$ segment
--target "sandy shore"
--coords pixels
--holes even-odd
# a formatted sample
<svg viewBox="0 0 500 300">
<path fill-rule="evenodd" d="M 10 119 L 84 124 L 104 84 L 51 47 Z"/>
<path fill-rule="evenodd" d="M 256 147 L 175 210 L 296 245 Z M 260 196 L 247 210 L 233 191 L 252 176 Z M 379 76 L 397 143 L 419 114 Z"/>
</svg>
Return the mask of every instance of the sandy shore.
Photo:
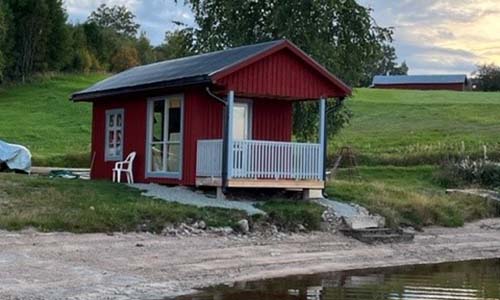
<svg viewBox="0 0 500 300">
<path fill-rule="evenodd" d="M 338 234 L 329 233 L 299 234 L 287 236 L 280 240 L 273 238 L 245 238 L 204 236 L 179 238 L 144 234 L 90 234 L 78 235 L 66 233 L 43 234 L 34 232 L 0 232 L 0 299 L 159 299 L 189 292 L 194 288 L 238 281 L 340 270 L 375 267 L 500 257 L 500 219 L 490 219 L 468 224 L 462 228 L 428 228 L 423 232 L 417 234 L 414 242 L 408 244 L 366 245 Z"/>
</svg>

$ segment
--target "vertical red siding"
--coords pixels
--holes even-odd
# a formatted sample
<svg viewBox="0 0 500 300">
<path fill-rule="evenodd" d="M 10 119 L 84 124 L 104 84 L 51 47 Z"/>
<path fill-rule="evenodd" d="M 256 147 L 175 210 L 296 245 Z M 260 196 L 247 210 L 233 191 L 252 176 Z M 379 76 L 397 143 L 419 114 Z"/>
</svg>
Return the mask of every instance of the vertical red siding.
<svg viewBox="0 0 500 300">
<path fill-rule="evenodd" d="M 196 164 L 197 142 L 200 139 L 220 139 L 222 136 L 223 104 L 207 95 L 206 91 L 202 89 L 190 90 L 185 93 L 184 122 L 184 131 L 183 176 L 182 183 L 186 185 L 194 185 L 196 177 Z"/>
<path fill-rule="evenodd" d="M 291 141 L 292 133 L 292 103 L 288 102 L 289 101 L 266 99 L 257 99 L 253 101 L 253 111 L 252 138 L 256 140 L 279 141 Z"/>
<path fill-rule="evenodd" d="M 91 177 L 95 179 L 107 179 L 111 178 L 115 161 L 105 161 L 105 116 L 106 110 L 120 108 L 124 109 L 124 130 L 123 134 L 124 152 L 124 159 L 131 151 L 136 151 L 137 155 L 134 164 L 134 176 L 137 181 L 143 181 L 144 177 L 146 128 L 146 103 L 145 99 L 114 99 L 93 103 L 92 150 L 91 157 L 94 157 L 92 169 Z"/>
<path fill-rule="evenodd" d="M 218 83 L 229 89 L 235 90 L 236 94 L 255 95 L 262 97 L 288 97 L 298 99 L 316 99 L 322 96 L 332 94 L 336 94 L 340 91 L 320 74 L 310 66 L 297 57 L 289 49 L 283 49 L 264 58 L 246 67 L 219 80 Z"/>
</svg>

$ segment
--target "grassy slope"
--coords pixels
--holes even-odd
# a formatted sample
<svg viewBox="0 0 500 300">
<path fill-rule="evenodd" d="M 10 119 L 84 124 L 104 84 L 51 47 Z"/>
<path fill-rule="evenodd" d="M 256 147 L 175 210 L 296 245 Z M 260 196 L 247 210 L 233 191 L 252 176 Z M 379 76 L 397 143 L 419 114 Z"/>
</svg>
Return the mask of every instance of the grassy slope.
<svg viewBox="0 0 500 300">
<path fill-rule="evenodd" d="M 333 141 L 336 149 L 341 145 L 352 145 L 360 154 L 363 161 L 373 164 L 382 163 L 409 164 L 434 163 L 445 153 L 458 153 L 464 140 L 467 152 L 480 153 L 482 144 L 488 144 L 490 151 L 500 152 L 498 136 L 500 124 L 497 120 L 500 113 L 500 93 L 466 93 L 443 91 L 406 91 L 359 89 L 348 103 L 355 115 L 350 126 L 342 131 Z M 0 110 L 2 114 L 0 121 L 0 139 L 15 143 L 23 144 L 30 148 L 34 156 L 34 163 L 38 165 L 78 166 L 88 166 L 89 157 L 91 115 L 89 103 L 72 103 L 67 99 L 72 92 L 85 88 L 107 76 L 103 74 L 91 74 L 89 75 L 59 75 L 47 80 L 30 84 L 0 88 Z"/>
<path fill-rule="evenodd" d="M 243 211 L 214 208 L 201 208 L 162 201 L 141 196 L 139 190 L 122 185 L 105 181 L 92 181 L 74 180 L 0 173 L 0 229 L 16 230 L 31 226 L 43 231 L 97 232 L 128 231 L 138 230 L 160 233 L 166 224 L 192 223 L 203 219 L 208 226 L 236 226 L 237 222 L 246 217 L 252 225 L 258 222 L 269 222 L 284 230 L 295 230 L 300 223 L 310 230 L 318 230 L 323 208 L 316 204 L 301 201 L 293 202 L 276 200 L 264 203 L 260 207 L 269 214 L 269 217 L 257 216 L 248 217 Z"/>
<path fill-rule="evenodd" d="M 441 153 L 460 153 L 462 140 L 465 144 L 465 151 L 473 153 L 481 153 L 483 143 L 492 151 L 500 151 L 499 141 L 500 123 L 498 119 L 500 112 L 500 93 L 470 93 L 443 91 L 414 91 L 363 89 L 357 89 L 354 98 L 348 100 L 348 104 L 355 115 L 350 126 L 342 131 L 333 142 L 335 146 L 344 145 L 351 145 L 372 164 L 386 161 L 395 163 L 406 164 L 435 163 Z"/>
<path fill-rule="evenodd" d="M 23 144 L 32 151 L 35 165 L 82 166 L 88 166 L 89 160 L 91 117 L 91 105 L 87 103 L 72 103 L 68 99 L 72 92 L 83 89 L 104 78 L 104 74 L 93 74 L 91 75 L 59 75 L 47 80 L 41 80 L 30 84 L 7 87 L 0 87 L 0 111 L 2 115 L 0 119 L 0 139 L 13 143 Z"/>
<path fill-rule="evenodd" d="M 201 209 L 191 206 L 170 203 L 141 196 L 139 190 L 133 189 L 121 184 L 99 181 L 90 181 L 59 179 L 51 179 L 47 177 L 42 177 L 0 173 L 0 228 L 12 230 L 32 226 L 42 231 L 99 232 L 120 231 L 135 231 L 138 225 L 144 225 L 143 230 L 158 232 L 162 230 L 165 223 L 174 223 L 203 220 L 212 226 L 231 226 L 246 215 L 242 212 L 224 209 L 206 208 Z"/>
<path fill-rule="evenodd" d="M 359 167 L 357 176 L 351 178 L 345 170 L 341 172 L 336 180 L 331 181 L 328 185 L 327 191 L 329 195 L 342 200 L 357 203 L 386 217 L 391 225 L 406 224 L 418 227 L 427 225 L 460 226 L 466 221 L 498 215 L 498 207 L 479 198 L 456 195 L 446 195 L 444 190 L 434 179 L 435 166 L 398 167 L 384 166 L 377 167 Z"/>
</svg>

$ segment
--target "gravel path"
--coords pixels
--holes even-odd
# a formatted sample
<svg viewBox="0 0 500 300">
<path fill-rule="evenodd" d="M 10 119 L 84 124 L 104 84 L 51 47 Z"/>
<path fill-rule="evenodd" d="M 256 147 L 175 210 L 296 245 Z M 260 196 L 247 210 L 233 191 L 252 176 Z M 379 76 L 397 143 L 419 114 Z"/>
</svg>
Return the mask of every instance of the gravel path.
<svg viewBox="0 0 500 300">
<path fill-rule="evenodd" d="M 132 184 L 129 186 L 142 190 L 144 196 L 152 197 L 170 202 L 177 202 L 182 204 L 191 205 L 199 207 L 212 207 L 241 210 L 245 211 L 248 215 L 265 214 L 265 212 L 254 207 L 255 202 L 249 201 L 242 201 L 220 200 L 214 198 L 208 197 L 200 192 L 196 192 L 186 187 L 179 186 L 173 187 L 168 187 L 156 184 Z"/>
<path fill-rule="evenodd" d="M 500 257 L 500 219 L 490 219 L 468 224 L 462 228 L 426 228 L 424 232 L 417 232 L 414 243 L 367 245 L 339 234 L 323 232 L 264 237 L 260 236 L 221 236 L 209 235 L 186 237 L 169 237 L 140 233 L 106 235 L 102 234 L 37 233 L 33 231 L 13 232 L 0 231 L 0 300 L 57 300 L 61 299 L 98 300 L 160 299 L 188 292 L 194 288 L 219 284 L 292 275 L 375 267 L 430 263 Z"/>
</svg>

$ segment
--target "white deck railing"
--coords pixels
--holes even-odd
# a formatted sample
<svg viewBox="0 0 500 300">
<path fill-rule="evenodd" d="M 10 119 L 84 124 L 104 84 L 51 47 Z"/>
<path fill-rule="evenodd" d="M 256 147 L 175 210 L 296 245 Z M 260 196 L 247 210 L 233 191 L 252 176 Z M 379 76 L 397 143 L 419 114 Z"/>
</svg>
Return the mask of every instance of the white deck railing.
<svg viewBox="0 0 500 300">
<path fill-rule="evenodd" d="M 320 144 L 295 143 L 267 141 L 245 140 L 235 140 L 233 143 L 232 163 L 229 164 L 228 177 L 241 179 L 246 178 L 271 179 L 321 180 L 322 176 L 322 160 L 320 148 Z M 197 147 L 197 168 L 196 175 L 200 177 L 221 177 L 222 169 L 222 151 L 223 147 L 222 140 L 199 140 Z"/>
<path fill-rule="evenodd" d="M 198 140 L 197 145 L 197 153 L 196 172 L 196 176 L 201 177 L 221 177 L 222 171 L 222 160 L 223 144 L 222 140 Z"/>
</svg>

